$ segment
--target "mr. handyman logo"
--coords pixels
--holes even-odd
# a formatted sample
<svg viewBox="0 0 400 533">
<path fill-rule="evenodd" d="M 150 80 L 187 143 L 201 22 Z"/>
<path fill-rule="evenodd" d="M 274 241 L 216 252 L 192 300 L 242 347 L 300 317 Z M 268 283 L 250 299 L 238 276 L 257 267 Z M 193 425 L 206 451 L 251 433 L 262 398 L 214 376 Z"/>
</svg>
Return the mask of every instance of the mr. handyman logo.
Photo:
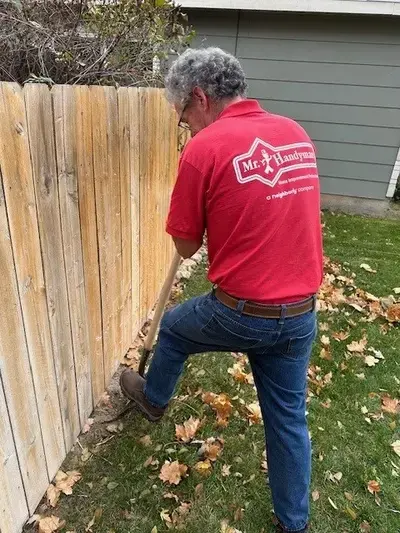
<svg viewBox="0 0 400 533">
<path fill-rule="evenodd" d="M 249 151 L 234 158 L 233 163 L 237 179 L 241 183 L 246 183 L 254 180 L 258 180 L 267 185 L 274 187 L 284 173 L 295 170 L 302 169 L 317 169 L 315 153 L 312 144 L 305 142 L 275 147 L 259 138 L 256 138 L 251 146 Z"/>
</svg>

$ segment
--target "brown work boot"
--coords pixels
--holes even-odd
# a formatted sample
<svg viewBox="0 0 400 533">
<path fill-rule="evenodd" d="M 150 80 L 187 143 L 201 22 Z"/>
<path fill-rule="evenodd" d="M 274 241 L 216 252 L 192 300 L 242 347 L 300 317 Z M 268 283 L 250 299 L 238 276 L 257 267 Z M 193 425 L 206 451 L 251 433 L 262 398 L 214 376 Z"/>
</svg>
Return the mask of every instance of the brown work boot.
<svg viewBox="0 0 400 533">
<path fill-rule="evenodd" d="M 136 372 L 130 369 L 125 369 L 121 375 L 120 380 L 120 386 L 123 393 L 126 397 L 133 401 L 149 421 L 154 422 L 159 421 L 165 412 L 166 408 L 155 407 L 146 399 L 144 392 L 145 379 Z"/>
</svg>

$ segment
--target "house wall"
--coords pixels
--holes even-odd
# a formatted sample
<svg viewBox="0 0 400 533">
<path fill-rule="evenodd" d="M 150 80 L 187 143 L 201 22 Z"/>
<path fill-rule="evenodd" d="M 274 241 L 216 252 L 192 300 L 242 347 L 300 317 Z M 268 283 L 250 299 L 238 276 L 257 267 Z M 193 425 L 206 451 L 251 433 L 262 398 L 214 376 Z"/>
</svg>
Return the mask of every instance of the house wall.
<svg viewBox="0 0 400 533">
<path fill-rule="evenodd" d="M 295 118 L 304 126 L 316 145 L 323 192 L 327 194 L 385 200 L 400 143 L 400 34 L 397 21 L 388 17 L 379 17 L 264 13 L 260 12 L 211 10 L 190 10 L 189 19 L 197 32 L 194 47 L 215 45 L 237 55 L 243 66 L 249 81 L 249 96 L 257 98 L 266 110 Z"/>
</svg>

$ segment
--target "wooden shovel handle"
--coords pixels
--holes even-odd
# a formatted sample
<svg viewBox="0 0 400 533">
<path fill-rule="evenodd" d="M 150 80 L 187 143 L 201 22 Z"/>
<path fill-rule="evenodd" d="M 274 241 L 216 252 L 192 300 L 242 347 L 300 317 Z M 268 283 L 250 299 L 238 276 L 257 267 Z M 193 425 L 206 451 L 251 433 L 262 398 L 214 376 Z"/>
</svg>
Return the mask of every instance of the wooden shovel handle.
<svg viewBox="0 0 400 533">
<path fill-rule="evenodd" d="M 152 349 L 158 328 L 166 305 L 169 299 L 176 275 L 182 259 L 178 252 L 175 252 L 168 274 L 165 280 L 159 296 L 153 319 L 150 326 L 148 333 L 144 342 L 144 349 L 149 351 Z"/>
</svg>

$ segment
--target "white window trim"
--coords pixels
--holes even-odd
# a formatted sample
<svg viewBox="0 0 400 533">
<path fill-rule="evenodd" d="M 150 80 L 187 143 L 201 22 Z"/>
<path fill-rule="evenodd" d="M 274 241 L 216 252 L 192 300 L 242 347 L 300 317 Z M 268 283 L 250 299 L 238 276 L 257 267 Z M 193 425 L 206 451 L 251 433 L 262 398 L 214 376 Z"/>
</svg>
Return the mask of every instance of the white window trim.
<svg viewBox="0 0 400 533">
<path fill-rule="evenodd" d="M 400 0 L 394 0 L 390 1 L 384 0 L 177 0 L 177 3 L 186 8 L 224 9 L 245 10 L 272 11 L 305 12 L 338 13 L 354 14 L 387 15 L 400 16 Z"/>
<path fill-rule="evenodd" d="M 398 180 L 400 175 L 400 148 L 399 148 L 394 166 L 393 168 L 386 195 L 387 198 L 393 198 L 397 183 Z"/>
</svg>

